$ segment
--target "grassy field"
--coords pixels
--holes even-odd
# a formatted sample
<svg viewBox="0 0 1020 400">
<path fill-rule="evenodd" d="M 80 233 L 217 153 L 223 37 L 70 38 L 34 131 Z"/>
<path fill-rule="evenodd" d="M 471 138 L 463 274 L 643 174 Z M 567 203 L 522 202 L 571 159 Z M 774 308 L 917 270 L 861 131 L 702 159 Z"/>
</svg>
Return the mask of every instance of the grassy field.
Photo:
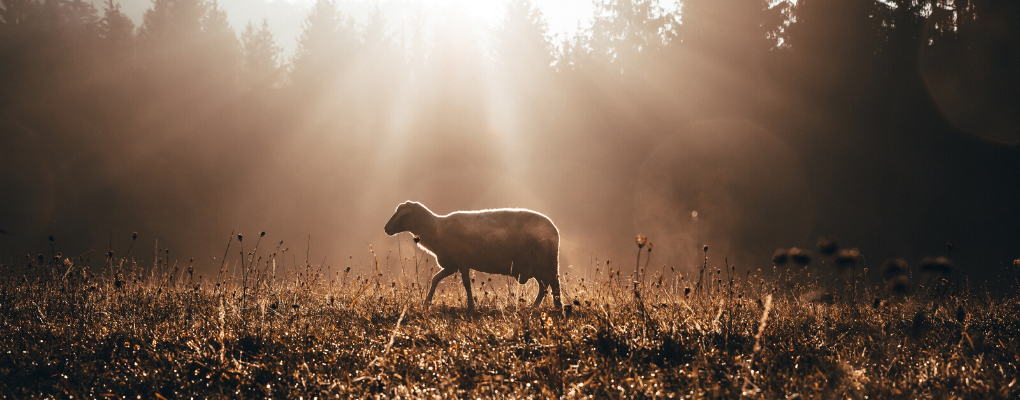
<svg viewBox="0 0 1020 400">
<path fill-rule="evenodd" d="M 649 274 L 647 286 L 636 284 L 610 264 L 578 277 L 565 272 L 565 313 L 552 307 L 550 298 L 542 308 L 525 307 L 535 297 L 534 283 L 519 286 L 502 276 L 474 275 L 478 313 L 466 314 L 460 278 L 448 277 L 431 308 L 421 306 L 428 270 L 425 260 L 403 259 L 403 275 L 376 274 L 375 268 L 276 267 L 276 257 L 265 260 L 252 257 L 224 268 L 214 277 L 201 277 L 186 266 L 108 258 L 87 268 L 86 262 L 43 256 L 3 265 L 0 288 L 0 398 L 112 398 L 177 399 L 234 397 L 257 398 L 407 397 L 460 398 L 720 398 L 1020 398 L 1020 300 L 1015 296 L 997 297 L 973 290 L 916 287 L 910 294 L 888 294 L 865 282 L 831 284 L 827 290 L 807 277 L 808 268 L 769 282 L 751 273 L 734 276 L 710 267 L 701 285 L 666 268 Z"/>
</svg>

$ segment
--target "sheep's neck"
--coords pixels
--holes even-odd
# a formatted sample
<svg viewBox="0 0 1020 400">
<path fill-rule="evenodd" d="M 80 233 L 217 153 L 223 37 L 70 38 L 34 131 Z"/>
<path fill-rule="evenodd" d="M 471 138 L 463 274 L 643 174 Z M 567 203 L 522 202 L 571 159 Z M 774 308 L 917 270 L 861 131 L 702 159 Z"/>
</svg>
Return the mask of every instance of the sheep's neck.
<svg viewBox="0 0 1020 400">
<path fill-rule="evenodd" d="M 434 219 L 418 221 L 412 233 L 420 237 L 422 246 L 431 249 L 432 241 L 437 236 L 437 225 Z"/>
</svg>

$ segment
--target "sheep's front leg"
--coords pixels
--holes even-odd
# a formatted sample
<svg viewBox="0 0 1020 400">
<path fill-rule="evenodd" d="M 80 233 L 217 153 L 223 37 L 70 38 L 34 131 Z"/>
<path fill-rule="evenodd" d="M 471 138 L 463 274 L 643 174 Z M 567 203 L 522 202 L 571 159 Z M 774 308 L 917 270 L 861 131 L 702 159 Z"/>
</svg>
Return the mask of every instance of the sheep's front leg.
<svg viewBox="0 0 1020 400">
<path fill-rule="evenodd" d="M 558 308 L 562 308 L 559 277 L 557 277 L 551 285 L 552 293 L 554 302 L 554 306 Z"/>
<path fill-rule="evenodd" d="M 462 270 L 461 273 L 463 283 L 466 291 L 467 297 L 468 312 L 473 314 L 474 310 L 474 305 L 471 287 L 470 276 L 470 270 Z"/>
<path fill-rule="evenodd" d="M 429 292 L 424 302 L 427 305 L 431 303 L 434 293 L 440 281 L 445 278 L 453 274 L 456 270 L 452 268 L 444 268 L 436 273 L 432 278 Z"/>
<path fill-rule="evenodd" d="M 538 283 L 539 287 L 539 292 L 536 299 L 532 305 L 533 308 L 540 306 L 546 295 L 546 290 L 548 285 L 540 280 L 536 279 Z"/>
</svg>

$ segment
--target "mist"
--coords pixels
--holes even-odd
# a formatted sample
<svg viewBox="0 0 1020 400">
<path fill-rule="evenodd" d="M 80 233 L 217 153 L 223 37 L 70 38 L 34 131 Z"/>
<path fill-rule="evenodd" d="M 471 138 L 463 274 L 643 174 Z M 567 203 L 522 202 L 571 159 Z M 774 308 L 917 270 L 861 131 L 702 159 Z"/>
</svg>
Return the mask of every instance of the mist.
<svg viewBox="0 0 1020 400">
<path fill-rule="evenodd" d="M 371 269 L 374 250 L 385 273 L 393 273 L 414 249 L 409 233 L 388 237 L 382 227 L 401 201 L 419 201 L 437 213 L 507 207 L 529 208 L 549 216 L 561 231 L 561 269 L 577 275 L 609 260 L 632 273 L 638 233 L 654 242 L 649 268 L 689 273 L 706 261 L 714 268 L 734 263 L 739 271 L 770 270 L 775 248 L 813 247 L 819 235 L 861 249 L 863 266 L 875 271 L 887 258 L 902 257 L 915 264 L 924 256 L 948 255 L 976 282 L 992 280 L 1020 254 L 1020 46 L 1020 3 L 984 1 L 812 1 L 690 0 L 666 9 L 649 0 L 596 1 L 594 19 L 573 36 L 553 38 L 541 12 L 526 1 L 512 0 L 495 28 L 453 5 L 418 5 L 414 13 L 380 7 L 355 20 L 336 3 L 320 0 L 308 11 L 292 56 L 268 24 L 233 25 L 220 5 L 200 0 L 155 0 L 137 25 L 114 3 L 0 0 L 0 246 L 5 264 L 20 265 L 25 254 L 54 253 L 100 262 L 108 251 L 151 263 L 157 258 L 183 264 L 192 260 L 202 274 L 215 274 L 233 237 L 226 261 L 239 260 L 236 234 L 244 234 L 243 251 L 251 251 L 263 231 L 258 254 L 278 253 L 286 264 Z"/>
</svg>

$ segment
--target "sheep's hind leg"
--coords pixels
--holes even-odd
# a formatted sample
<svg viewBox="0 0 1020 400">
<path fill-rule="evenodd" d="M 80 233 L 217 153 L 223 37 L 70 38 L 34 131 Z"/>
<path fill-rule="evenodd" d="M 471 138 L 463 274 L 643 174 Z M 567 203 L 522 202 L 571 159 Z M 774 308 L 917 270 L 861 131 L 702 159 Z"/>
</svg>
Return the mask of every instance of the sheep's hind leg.
<svg viewBox="0 0 1020 400">
<path fill-rule="evenodd" d="M 554 306 L 558 308 L 562 308 L 559 277 L 557 277 L 551 285 L 552 293 L 554 302 Z"/>
<path fill-rule="evenodd" d="M 540 306 L 546 295 L 546 291 L 548 285 L 540 280 L 537 280 L 539 287 L 539 292 L 532 306 L 533 308 Z"/>
<path fill-rule="evenodd" d="M 429 292 L 424 302 L 427 305 L 431 303 L 433 296 L 439 282 L 443 279 L 455 273 L 457 271 L 452 268 L 444 268 L 435 274 L 432 279 Z"/>
<path fill-rule="evenodd" d="M 474 309 L 474 305 L 471 287 L 470 276 L 470 270 L 462 270 L 461 273 L 463 283 L 466 291 L 468 312 L 473 314 L 475 307 Z"/>
</svg>

